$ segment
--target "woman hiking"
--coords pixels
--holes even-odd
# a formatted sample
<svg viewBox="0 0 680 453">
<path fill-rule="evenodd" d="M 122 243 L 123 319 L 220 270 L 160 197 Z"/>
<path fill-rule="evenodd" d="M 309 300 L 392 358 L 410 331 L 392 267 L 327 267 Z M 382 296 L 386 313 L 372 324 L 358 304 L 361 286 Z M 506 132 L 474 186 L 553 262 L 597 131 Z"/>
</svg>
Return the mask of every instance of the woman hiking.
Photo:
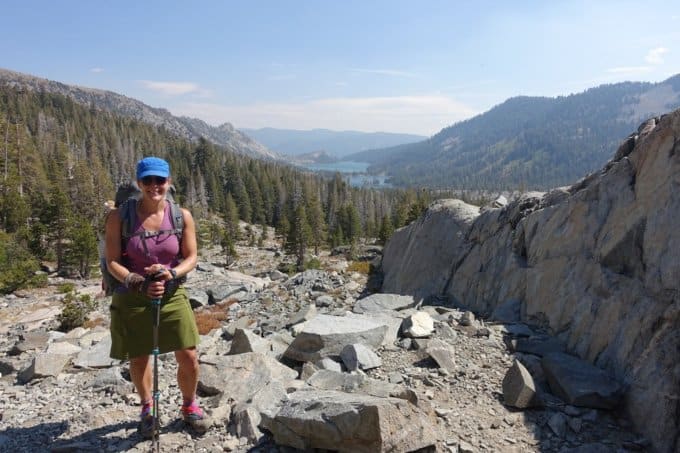
<svg viewBox="0 0 680 453">
<path fill-rule="evenodd" d="M 151 438 L 156 430 L 158 421 L 153 409 L 151 353 L 155 350 L 152 330 L 157 329 L 158 353 L 174 352 L 178 365 L 177 380 L 183 399 L 181 410 L 184 421 L 198 432 L 205 432 L 209 427 L 209 422 L 196 401 L 196 392 L 199 370 L 196 347 L 199 342 L 198 331 L 186 291 L 182 285 L 186 275 L 195 268 L 197 261 L 197 245 L 194 219 L 188 209 L 173 208 L 166 196 L 171 184 L 169 163 L 157 157 L 146 157 L 137 162 L 136 179 L 141 191 L 141 197 L 128 209 L 121 206 L 111 212 L 106 221 L 105 242 L 106 263 L 109 273 L 119 282 L 113 293 L 111 307 L 111 329 L 112 343 L 110 357 L 121 360 L 130 359 L 130 375 L 140 397 L 141 409 L 139 431 L 144 438 Z M 129 237 L 122 238 L 125 209 L 133 214 L 134 222 Z M 160 323 L 154 324 L 152 301 L 160 299 Z M 179 231 L 173 227 L 172 211 L 180 212 L 183 227 Z"/>
</svg>

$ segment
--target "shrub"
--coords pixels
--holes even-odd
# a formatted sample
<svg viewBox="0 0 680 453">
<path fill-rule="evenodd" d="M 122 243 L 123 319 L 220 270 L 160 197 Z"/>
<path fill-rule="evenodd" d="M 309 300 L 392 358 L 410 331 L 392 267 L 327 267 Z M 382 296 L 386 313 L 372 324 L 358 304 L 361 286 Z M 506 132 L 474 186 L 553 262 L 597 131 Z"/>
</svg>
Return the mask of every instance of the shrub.
<svg viewBox="0 0 680 453">
<path fill-rule="evenodd" d="M 24 246 L 13 236 L 0 231 L 0 294 L 6 294 L 11 293 L 16 290 L 39 286 L 45 286 L 47 283 L 47 276 L 39 273 L 40 267 L 38 262 Z"/>
<path fill-rule="evenodd" d="M 298 272 L 296 263 L 290 262 L 282 261 L 277 267 L 278 270 L 290 276 L 294 275 Z"/>
<path fill-rule="evenodd" d="M 58 293 L 63 294 L 64 294 L 75 291 L 75 286 L 74 284 L 70 282 L 66 282 L 59 285 L 57 288 Z"/>
<path fill-rule="evenodd" d="M 83 326 L 87 318 L 87 315 L 95 309 L 97 305 L 90 295 L 85 294 L 81 294 L 72 291 L 65 294 L 62 300 L 62 312 L 58 315 L 57 319 L 60 323 L 58 330 L 63 332 L 67 332 L 77 327 Z"/>
<path fill-rule="evenodd" d="M 305 262 L 305 270 L 314 269 L 321 269 L 321 263 L 319 259 L 317 258 L 312 258 Z"/>
</svg>

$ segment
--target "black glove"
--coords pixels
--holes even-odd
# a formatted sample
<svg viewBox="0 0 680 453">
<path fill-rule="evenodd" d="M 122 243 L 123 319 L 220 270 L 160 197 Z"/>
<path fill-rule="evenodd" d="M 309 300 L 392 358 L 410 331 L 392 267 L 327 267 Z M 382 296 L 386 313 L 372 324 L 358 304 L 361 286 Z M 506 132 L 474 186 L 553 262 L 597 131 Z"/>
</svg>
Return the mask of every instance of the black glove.
<svg viewBox="0 0 680 453">
<path fill-rule="evenodd" d="M 130 272 L 125 278 L 123 282 L 124 286 L 129 289 L 136 292 L 143 293 L 145 292 L 145 286 L 146 279 L 140 275 L 136 273 Z"/>
</svg>

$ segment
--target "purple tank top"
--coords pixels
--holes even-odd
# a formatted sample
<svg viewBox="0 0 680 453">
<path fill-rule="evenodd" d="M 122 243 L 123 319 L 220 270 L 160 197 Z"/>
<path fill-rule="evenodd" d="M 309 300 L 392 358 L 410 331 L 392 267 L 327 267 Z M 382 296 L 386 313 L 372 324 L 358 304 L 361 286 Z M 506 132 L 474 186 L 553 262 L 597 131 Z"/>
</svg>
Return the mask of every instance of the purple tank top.
<svg viewBox="0 0 680 453">
<path fill-rule="evenodd" d="M 126 264 L 131 271 L 144 276 L 144 268 L 154 264 L 161 264 L 168 267 L 175 267 L 179 262 L 180 245 L 177 235 L 169 233 L 173 228 L 170 216 L 170 203 L 166 202 L 163 219 L 160 228 L 161 234 L 144 238 L 140 236 L 133 236 L 127 241 L 126 250 L 127 257 Z M 134 228 L 134 234 L 140 233 L 144 231 L 141 220 L 137 218 Z"/>
</svg>

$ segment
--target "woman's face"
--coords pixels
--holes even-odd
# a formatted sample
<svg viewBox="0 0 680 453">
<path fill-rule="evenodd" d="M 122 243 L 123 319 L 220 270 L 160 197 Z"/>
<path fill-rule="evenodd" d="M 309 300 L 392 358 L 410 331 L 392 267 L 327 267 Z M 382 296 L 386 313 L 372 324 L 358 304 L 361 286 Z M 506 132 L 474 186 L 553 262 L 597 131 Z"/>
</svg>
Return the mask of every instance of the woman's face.
<svg viewBox="0 0 680 453">
<path fill-rule="evenodd" d="M 157 176 L 146 176 L 137 181 L 142 191 L 143 196 L 156 200 L 160 200 L 165 198 L 167 190 L 170 184 L 170 178 L 168 178 Z"/>
</svg>

